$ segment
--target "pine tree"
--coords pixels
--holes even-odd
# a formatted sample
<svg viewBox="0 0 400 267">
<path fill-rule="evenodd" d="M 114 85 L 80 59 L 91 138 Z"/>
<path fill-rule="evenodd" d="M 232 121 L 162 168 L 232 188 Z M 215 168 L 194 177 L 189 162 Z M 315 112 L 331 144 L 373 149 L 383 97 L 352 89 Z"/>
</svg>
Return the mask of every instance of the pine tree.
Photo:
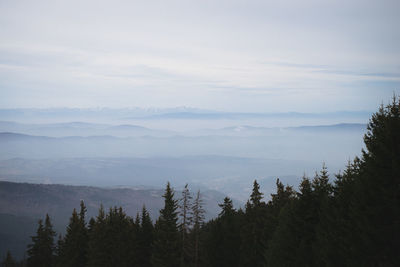
<svg viewBox="0 0 400 267">
<path fill-rule="evenodd" d="M 160 216 L 157 221 L 155 225 L 155 236 L 153 246 L 152 264 L 156 267 L 159 266 L 168 266 L 175 267 L 179 265 L 180 259 L 180 247 L 178 226 L 177 224 L 178 218 L 178 214 L 177 210 L 178 206 L 177 202 L 174 198 L 174 194 L 168 181 L 164 196 L 164 208 L 160 210 Z"/>
<path fill-rule="evenodd" d="M 271 199 L 268 203 L 269 210 L 270 214 L 276 218 L 278 217 L 281 210 L 293 197 L 295 193 L 292 187 L 291 186 L 287 186 L 285 187 L 279 179 L 278 180 L 277 178 L 276 183 L 277 190 L 275 194 L 271 194 Z"/>
<path fill-rule="evenodd" d="M 217 219 L 214 220 L 208 223 L 206 227 L 207 237 L 204 245 L 206 249 L 207 261 L 205 266 L 212 266 L 229 267 L 240 266 L 240 236 L 239 234 L 242 222 L 242 212 L 237 212 L 233 207 L 233 203 L 231 199 L 225 196 L 223 204 L 218 204 L 222 209 Z"/>
<path fill-rule="evenodd" d="M 321 168 L 320 174 L 316 173 L 312 183 L 312 186 L 314 191 L 315 197 L 319 199 L 317 200 L 322 200 L 327 198 L 327 197 L 331 195 L 332 191 L 332 187 L 330 183 L 329 182 L 329 177 L 326 165 L 323 162 L 322 170 Z"/>
<path fill-rule="evenodd" d="M 351 241 L 354 249 L 351 258 L 355 260 L 349 263 L 354 265 L 356 261 L 358 265 L 369 266 L 396 266 L 400 261 L 400 184 L 400 98 L 394 96 L 392 103 L 385 107 L 382 105 L 379 110 L 370 119 L 364 139 L 366 150 L 363 150 L 362 161 L 359 177 L 355 182 L 354 200 L 351 206 L 351 219 L 354 225 L 354 235 Z"/>
<path fill-rule="evenodd" d="M 15 267 L 17 266 L 16 263 L 11 254 L 8 250 L 5 258 L 2 263 L 2 267 Z"/>
<path fill-rule="evenodd" d="M 233 207 L 233 203 L 231 199 L 229 197 L 225 197 L 222 204 L 218 204 L 221 208 L 221 212 L 219 213 L 219 217 L 229 217 L 235 214 L 235 211 Z"/>
<path fill-rule="evenodd" d="M 252 193 L 250 196 L 250 207 L 257 207 L 261 206 L 261 201 L 263 197 L 263 193 L 260 192 L 260 187 L 256 180 L 254 180 L 253 184 L 253 188 Z"/>
<path fill-rule="evenodd" d="M 281 206 L 275 230 L 272 235 L 268 243 L 267 256 L 268 266 L 312 266 L 312 247 L 314 235 L 315 219 L 314 204 L 314 199 L 312 185 L 309 179 L 304 176 L 299 187 L 300 191 L 296 198 L 290 197 L 282 208 L 282 199 L 286 199 L 283 188 L 277 181 L 278 186 L 277 193 L 269 204 L 274 207 L 273 211 L 276 211 L 278 206 Z M 276 203 L 272 204 L 275 199 Z"/>
<path fill-rule="evenodd" d="M 81 267 L 86 266 L 87 262 L 88 238 L 88 231 L 85 220 L 86 208 L 83 201 L 81 201 L 80 206 L 80 211 L 79 216 L 74 208 L 66 233 L 65 237 L 60 248 L 60 254 L 58 258 L 59 260 L 60 266 L 74 266 Z"/>
<path fill-rule="evenodd" d="M 32 237 L 32 243 L 28 247 L 28 252 L 27 267 L 49 267 L 53 266 L 54 262 L 55 250 L 54 239 L 55 233 L 52 228 L 52 226 L 49 215 L 46 214 L 45 222 L 44 226 L 42 220 L 39 220 L 39 225 L 35 236 Z"/>
<path fill-rule="evenodd" d="M 200 190 L 198 190 L 192 207 L 193 219 L 193 226 L 192 233 L 194 241 L 194 250 L 193 263 L 194 267 L 198 267 L 200 263 L 199 255 L 200 253 L 200 230 L 203 224 L 205 211 L 203 208 L 203 202 L 201 198 Z"/>
<path fill-rule="evenodd" d="M 106 216 L 102 207 L 101 207 L 95 223 L 90 231 L 90 237 L 88 259 L 88 266 L 118 266 L 122 267 L 133 266 L 135 262 L 135 251 L 134 251 L 136 239 L 135 232 L 136 231 L 133 219 L 127 216 L 120 206 L 120 208 L 115 207 L 110 209 Z"/>
<path fill-rule="evenodd" d="M 344 266 L 348 265 L 348 261 L 351 257 L 352 242 L 347 237 L 353 235 L 353 224 L 350 219 L 350 207 L 353 200 L 354 188 L 354 182 L 358 177 L 360 165 L 360 160 L 356 157 L 353 162 L 349 162 L 343 174 L 337 174 L 332 189 L 333 194 L 323 208 L 323 212 L 321 215 L 319 224 L 317 228 L 315 250 L 319 265 L 324 266 Z"/>
<path fill-rule="evenodd" d="M 137 261 L 137 266 L 144 267 L 148 267 L 152 266 L 151 262 L 152 250 L 153 237 L 154 233 L 154 228 L 149 214 L 147 210 L 143 204 L 141 216 L 141 221 L 139 231 L 137 238 Z"/>
<path fill-rule="evenodd" d="M 108 257 L 107 255 L 108 251 L 107 230 L 106 217 L 103 205 L 101 205 L 97 216 L 95 220 L 90 219 L 89 227 L 89 231 L 88 262 L 87 266 L 92 267 L 104 267 L 108 266 Z"/>
<path fill-rule="evenodd" d="M 55 254 L 55 258 L 56 266 L 58 266 L 62 265 L 62 252 L 64 244 L 64 239 L 60 233 L 58 236 L 58 239 L 56 245 Z"/>
<path fill-rule="evenodd" d="M 191 253 L 190 244 L 188 239 L 188 235 L 192 222 L 191 202 L 192 198 L 187 183 L 182 192 L 182 196 L 180 200 L 180 204 L 179 206 L 180 210 L 179 215 L 181 218 L 181 222 L 179 226 L 180 230 L 181 238 L 181 251 L 180 262 L 181 266 L 187 266 L 190 261 L 191 257 Z"/>
<path fill-rule="evenodd" d="M 265 202 L 262 202 L 263 195 L 260 191 L 260 187 L 256 180 L 255 180 L 253 184 L 253 188 L 252 193 L 249 200 L 246 205 L 246 209 L 244 217 L 244 225 L 242 226 L 240 234 L 241 238 L 241 262 L 242 266 L 264 266 L 265 262 L 264 258 L 266 246 L 265 242 L 266 242 L 264 227 L 267 213 L 266 206 Z"/>
<path fill-rule="evenodd" d="M 284 186 L 278 178 L 276 181 L 276 193 L 271 194 L 271 200 L 267 204 L 267 208 L 265 216 L 264 231 L 264 237 L 266 249 L 268 251 L 270 242 L 278 225 L 280 214 L 285 207 L 294 199 L 296 195 L 294 191 L 291 186 Z"/>
</svg>

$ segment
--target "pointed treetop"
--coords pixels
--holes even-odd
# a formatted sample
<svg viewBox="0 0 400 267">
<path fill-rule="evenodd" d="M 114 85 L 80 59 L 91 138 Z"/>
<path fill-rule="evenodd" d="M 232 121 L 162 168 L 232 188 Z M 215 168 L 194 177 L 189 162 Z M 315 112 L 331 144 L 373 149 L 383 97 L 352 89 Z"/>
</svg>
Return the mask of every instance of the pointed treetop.
<svg viewBox="0 0 400 267">
<path fill-rule="evenodd" d="M 177 200 L 174 199 L 174 194 L 173 190 L 172 190 L 169 182 L 168 181 L 166 188 L 164 195 L 163 194 L 165 204 L 163 209 L 160 210 L 160 220 L 171 221 L 176 222 L 177 220 L 177 206 L 178 208 Z"/>
<path fill-rule="evenodd" d="M 260 192 L 260 187 L 256 180 L 254 180 L 252 194 L 250 196 L 250 204 L 253 206 L 259 206 L 263 197 L 263 193 Z"/>
<path fill-rule="evenodd" d="M 205 216 L 204 218 L 205 211 L 203 208 L 203 201 L 201 197 L 200 190 L 198 190 L 192 207 L 193 211 L 193 218 L 194 228 L 198 227 L 203 223 Z"/>
<path fill-rule="evenodd" d="M 302 195 L 307 195 L 311 194 L 312 190 L 310 179 L 306 176 L 304 175 L 301 182 L 299 186 L 301 196 Z"/>
<path fill-rule="evenodd" d="M 229 216 L 227 215 L 232 215 L 235 211 L 233 207 L 233 203 L 231 199 L 229 197 L 225 197 L 224 200 L 225 201 L 221 204 L 219 204 L 219 207 L 223 208 L 219 215 L 220 217 Z"/>
<path fill-rule="evenodd" d="M 15 267 L 16 265 L 16 263 L 11 254 L 10 251 L 7 251 L 6 257 L 2 263 L 2 266 L 7 267 Z"/>
<path fill-rule="evenodd" d="M 85 215 L 87 211 L 86 207 L 83 200 L 81 200 L 80 203 L 80 211 L 79 216 L 80 220 L 84 225 L 85 223 Z"/>
<path fill-rule="evenodd" d="M 144 204 L 142 208 L 141 222 L 141 226 L 144 227 L 148 227 L 152 228 L 153 226 L 152 221 L 150 217 L 150 215 L 145 206 Z"/>
<path fill-rule="evenodd" d="M 101 204 L 99 210 L 96 220 L 98 222 L 104 222 L 106 216 L 105 215 L 104 207 L 103 204 Z"/>
<path fill-rule="evenodd" d="M 315 191 L 320 192 L 326 192 L 329 194 L 331 191 L 332 187 L 330 183 L 329 182 L 329 177 L 326 165 L 324 162 L 321 170 L 319 174 L 317 172 L 312 182 L 312 187 Z"/>
<path fill-rule="evenodd" d="M 134 223 L 136 226 L 140 226 L 140 219 L 139 212 L 137 212 L 136 215 Z"/>
</svg>

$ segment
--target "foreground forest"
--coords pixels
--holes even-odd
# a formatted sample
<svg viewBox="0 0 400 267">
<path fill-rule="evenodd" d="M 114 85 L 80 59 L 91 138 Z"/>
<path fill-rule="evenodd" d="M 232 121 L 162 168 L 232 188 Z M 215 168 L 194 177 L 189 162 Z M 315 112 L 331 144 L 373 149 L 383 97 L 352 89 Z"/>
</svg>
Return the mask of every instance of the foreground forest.
<svg viewBox="0 0 400 267">
<path fill-rule="evenodd" d="M 3 261 L 3 266 L 47 267 L 52 266 L 181 266 L 250 266 L 397 266 L 400 258 L 400 99 L 394 98 L 390 105 L 383 106 L 371 118 L 364 138 L 365 146 L 361 156 L 348 163 L 344 172 L 331 176 L 324 164 L 321 171 L 311 178 L 303 177 L 298 192 L 277 180 L 275 193 L 271 195 L 271 200 L 266 202 L 256 180 L 253 185 L 253 190 L 244 209 L 234 209 L 231 199 L 227 198 L 220 204 L 221 210 L 218 217 L 205 223 L 200 191 L 193 196 L 187 186 L 178 196 L 168 182 L 164 195 L 164 208 L 160 210 L 160 217 L 153 223 L 145 207 L 135 218 L 128 217 L 121 208 L 100 209 L 97 217 L 88 220 L 85 215 L 87 209 L 82 201 L 80 211 L 73 211 L 65 236 L 57 236 L 53 229 L 49 216 L 39 222 L 36 234 L 27 250 L 27 258 L 21 262 L 15 262 L 9 253 Z"/>
</svg>

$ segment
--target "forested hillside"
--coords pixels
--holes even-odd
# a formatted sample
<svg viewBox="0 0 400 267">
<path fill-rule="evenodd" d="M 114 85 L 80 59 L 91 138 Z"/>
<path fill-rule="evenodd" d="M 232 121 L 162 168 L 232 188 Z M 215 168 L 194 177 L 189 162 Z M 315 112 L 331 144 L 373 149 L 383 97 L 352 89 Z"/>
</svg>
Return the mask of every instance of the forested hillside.
<svg viewBox="0 0 400 267">
<path fill-rule="evenodd" d="M 114 205 L 121 206 L 126 214 L 133 216 L 142 209 L 143 204 L 146 204 L 150 216 L 153 220 L 158 217 L 159 211 L 163 204 L 162 198 L 163 192 L 162 188 L 141 187 L 131 188 L 124 187 L 118 188 L 97 187 L 85 186 L 75 186 L 55 184 L 37 184 L 6 182 L 0 181 L 0 262 L 4 254 L 9 250 L 15 258 L 22 259 L 26 253 L 26 246 L 31 241 L 30 237 L 35 233 L 37 220 L 42 218 L 44 214 L 48 213 L 52 221 L 53 229 L 59 234 L 64 234 L 72 210 L 79 207 L 80 200 L 84 200 L 87 210 L 86 216 L 89 218 L 96 216 L 102 203 L 106 208 Z M 219 212 L 218 203 L 222 201 L 226 195 L 218 191 L 203 189 L 202 196 L 204 200 L 205 218 L 208 220 L 217 216 Z M 242 204 L 236 201 L 234 206 L 239 206 Z"/>
<path fill-rule="evenodd" d="M 248 201 L 243 209 L 235 210 L 229 197 L 220 204 L 221 210 L 217 218 L 205 223 L 201 194 L 191 194 L 187 186 L 181 194 L 174 192 L 168 182 L 163 196 L 164 205 L 157 220 L 153 224 L 145 207 L 135 218 L 128 217 L 122 209 L 117 207 L 106 209 L 102 207 L 95 218 L 87 219 L 85 203 L 81 202 L 81 209 L 73 211 L 64 237 L 58 237 L 52 228 L 51 219 L 48 215 L 37 225 L 37 232 L 27 250 L 27 259 L 20 264 L 30 266 L 200 266 L 385 266 L 398 266 L 400 257 L 400 100 L 395 98 L 391 104 L 381 108 L 371 117 L 364 140 L 366 148 L 360 157 L 350 161 L 344 171 L 335 175 L 329 174 L 327 167 L 323 165 L 321 171 L 312 177 L 303 177 L 298 191 L 276 180 L 276 191 L 268 202 L 264 201 L 262 190 L 256 180 Z M 13 266 L 12 255 L 7 256 L 4 266 Z"/>
</svg>

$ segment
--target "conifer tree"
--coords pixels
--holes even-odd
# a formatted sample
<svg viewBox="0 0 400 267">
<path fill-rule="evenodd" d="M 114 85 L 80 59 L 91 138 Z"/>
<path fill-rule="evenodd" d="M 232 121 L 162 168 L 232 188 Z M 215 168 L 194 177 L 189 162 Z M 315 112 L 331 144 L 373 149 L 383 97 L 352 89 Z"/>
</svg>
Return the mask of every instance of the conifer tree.
<svg viewBox="0 0 400 267">
<path fill-rule="evenodd" d="M 219 217 L 229 217 L 233 215 L 234 215 L 235 211 L 233 207 L 233 203 L 231 199 L 229 197 L 225 197 L 222 204 L 218 204 L 221 209 L 221 212 L 219 213 Z"/>
<path fill-rule="evenodd" d="M 360 165 L 360 160 L 356 157 L 353 162 L 349 162 L 343 174 L 337 174 L 332 189 L 333 194 L 329 201 L 325 202 L 319 224 L 317 227 L 315 250 L 319 265 L 324 266 L 344 266 L 348 265 L 348 261 L 351 257 L 351 252 L 352 242 L 346 237 L 353 236 L 354 226 L 350 219 L 350 207 L 353 200 L 354 188 L 354 182 L 358 177 Z"/>
<path fill-rule="evenodd" d="M 104 267 L 108 266 L 107 257 L 108 250 L 107 233 L 106 215 L 104 209 L 103 205 L 101 205 L 97 216 L 95 220 L 90 219 L 89 228 L 89 235 L 88 258 L 88 266 L 91 267 Z"/>
<path fill-rule="evenodd" d="M 15 267 L 17 266 L 16 263 L 11 254 L 10 251 L 7 251 L 6 256 L 2 263 L 2 267 Z"/>
<path fill-rule="evenodd" d="M 27 267 L 49 267 L 53 266 L 54 262 L 55 250 L 54 239 L 55 233 L 52 228 L 52 226 L 49 215 L 47 213 L 46 215 L 44 226 L 41 219 L 38 223 L 39 224 L 36 235 L 32 237 L 32 244 L 28 245 L 28 249 L 27 254 L 28 252 Z"/>
<path fill-rule="evenodd" d="M 254 180 L 253 184 L 253 188 L 252 193 L 250 196 L 250 207 L 257 207 L 261 206 L 261 201 L 263 197 L 263 193 L 260 192 L 260 187 L 256 180 Z"/>
<path fill-rule="evenodd" d="M 289 201 L 282 207 L 278 215 L 276 227 L 269 241 L 267 251 L 267 260 L 268 266 L 312 266 L 312 245 L 314 234 L 314 201 L 312 185 L 309 179 L 304 176 L 299 187 L 300 191 L 295 198 L 291 197 Z M 278 183 L 277 193 L 269 204 L 277 207 L 282 205 L 281 200 L 286 197 L 277 197 L 284 192 L 283 187 Z M 275 200 L 277 204 L 271 204 Z"/>
<path fill-rule="evenodd" d="M 295 193 L 292 187 L 290 186 L 284 186 L 281 181 L 278 178 L 276 181 L 276 185 L 277 189 L 275 194 L 271 194 L 271 199 L 268 203 L 269 209 L 272 214 L 270 214 L 277 218 L 281 210 L 293 197 Z"/>
<path fill-rule="evenodd" d="M 136 263 L 137 261 L 137 266 L 144 267 L 151 267 L 152 245 L 153 241 L 154 229 L 150 216 L 145 206 L 143 205 L 141 216 L 141 221 L 139 230 L 137 238 L 137 258 Z"/>
<path fill-rule="evenodd" d="M 266 249 L 267 251 L 270 242 L 278 225 L 280 213 L 296 196 L 295 192 L 291 186 L 284 186 L 278 178 L 276 181 L 276 193 L 271 194 L 271 200 L 267 204 L 267 208 L 265 216 L 264 231 L 264 237 Z"/>
<path fill-rule="evenodd" d="M 60 254 L 58 258 L 59 262 L 59 266 L 72 266 L 81 267 L 86 266 L 87 262 L 88 238 L 88 231 L 85 220 L 86 208 L 83 201 L 81 201 L 80 206 L 80 210 L 79 215 L 74 208 L 67 230 L 65 237 L 60 248 Z"/>
<path fill-rule="evenodd" d="M 178 218 L 178 214 L 177 210 L 178 206 L 177 202 L 174 198 L 174 194 L 168 181 L 164 196 L 164 208 L 160 210 L 160 215 L 155 225 L 155 234 L 153 246 L 152 264 L 156 267 L 159 266 L 166 266 L 174 267 L 179 266 L 180 260 L 180 247 L 178 226 L 177 224 Z"/>
<path fill-rule="evenodd" d="M 95 227 L 96 221 L 93 217 L 91 217 L 88 224 L 88 237 L 90 238 L 91 233 L 94 227 Z"/>
<path fill-rule="evenodd" d="M 207 235 L 204 246 L 206 247 L 207 261 L 207 266 L 214 266 L 229 267 L 240 266 L 240 236 L 239 234 L 242 222 L 242 213 L 237 212 L 233 207 L 233 203 L 231 199 L 225 196 L 223 204 L 218 204 L 222 209 L 217 219 L 216 219 L 208 224 Z"/>
<path fill-rule="evenodd" d="M 193 219 L 193 226 L 192 233 L 194 241 L 194 246 L 193 251 L 194 249 L 193 263 L 194 267 L 198 267 L 200 263 L 199 255 L 200 253 L 200 230 L 203 224 L 204 220 L 204 215 L 205 211 L 203 208 L 203 201 L 201 198 L 200 190 L 198 190 L 192 207 Z"/>
<path fill-rule="evenodd" d="M 63 245 L 64 245 L 64 240 L 61 234 L 59 234 L 58 237 L 57 244 L 56 242 L 55 254 L 55 258 L 56 266 L 58 266 L 62 265 L 61 261 Z"/>
<path fill-rule="evenodd" d="M 354 261 L 349 263 L 365 266 L 396 266 L 400 260 L 400 183 L 400 98 L 394 96 L 391 104 L 381 107 L 370 119 L 364 139 L 366 150 L 363 150 L 362 161 L 359 178 L 355 180 L 354 200 L 351 206 L 351 219 L 354 225 L 354 233 L 351 241 L 353 245 L 352 258 Z"/>
<path fill-rule="evenodd" d="M 180 266 L 187 266 L 190 261 L 191 255 L 190 243 L 188 239 L 188 235 L 190 228 L 192 225 L 192 211 L 191 207 L 192 203 L 191 204 L 192 197 L 188 188 L 188 184 L 186 184 L 182 192 L 182 196 L 180 200 L 179 206 L 180 210 L 179 215 L 181 218 L 181 222 L 179 226 L 180 230 L 181 240 L 181 247 Z"/>
<path fill-rule="evenodd" d="M 106 216 L 103 207 L 101 207 L 95 223 L 90 231 L 90 237 L 88 259 L 88 266 L 119 266 L 124 267 L 133 266 L 135 262 L 135 253 L 134 249 L 135 245 L 135 226 L 132 218 L 128 217 L 122 209 L 117 207 L 111 208 Z"/>
<path fill-rule="evenodd" d="M 241 262 L 242 266 L 264 266 L 265 262 L 264 258 L 266 246 L 265 241 L 266 243 L 265 229 L 264 227 L 267 213 L 266 206 L 265 202 L 262 202 L 263 195 L 260 191 L 260 187 L 256 180 L 255 180 L 253 184 L 253 189 L 249 200 L 246 205 L 246 210 L 244 216 L 244 223 L 241 229 L 240 235 L 241 237 Z"/>
<path fill-rule="evenodd" d="M 312 186 L 314 191 L 315 197 L 319 200 L 323 200 L 330 196 L 332 192 L 332 187 L 330 183 L 329 182 L 329 177 L 326 165 L 324 162 L 321 170 L 320 173 L 316 173 L 312 183 Z"/>
</svg>

